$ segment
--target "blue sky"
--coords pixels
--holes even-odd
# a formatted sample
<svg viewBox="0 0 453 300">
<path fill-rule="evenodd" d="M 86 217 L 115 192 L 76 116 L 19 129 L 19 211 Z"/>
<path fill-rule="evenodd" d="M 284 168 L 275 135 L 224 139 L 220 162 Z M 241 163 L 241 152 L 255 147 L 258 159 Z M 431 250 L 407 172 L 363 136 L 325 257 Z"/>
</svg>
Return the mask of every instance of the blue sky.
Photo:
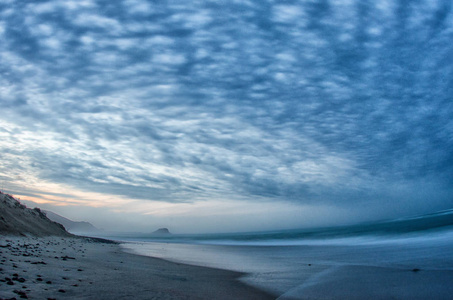
<svg viewBox="0 0 453 300">
<path fill-rule="evenodd" d="M 31 1 L 1 0 L 0 8 L 0 178 L 6 191 L 75 219 L 86 219 L 98 226 L 139 229 L 162 225 L 188 231 L 231 230 L 286 228 L 391 217 L 435 211 L 453 207 L 453 17 L 451 1 L 266 1 L 152 1 L 138 0 L 116 1 Z"/>
</svg>

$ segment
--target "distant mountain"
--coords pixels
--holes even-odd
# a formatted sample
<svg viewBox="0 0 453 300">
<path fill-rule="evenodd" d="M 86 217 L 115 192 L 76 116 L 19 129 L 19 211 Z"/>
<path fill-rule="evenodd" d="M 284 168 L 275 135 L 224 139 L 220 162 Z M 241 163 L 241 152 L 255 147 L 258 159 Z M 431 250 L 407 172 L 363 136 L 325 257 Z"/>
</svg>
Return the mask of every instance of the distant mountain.
<svg viewBox="0 0 453 300">
<path fill-rule="evenodd" d="M 66 231 L 63 225 L 60 224 L 51 220 L 38 208 L 31 209 L 22 204 L 10 195 L 6 194 L 0 192 L 0 235 L 19 235 L 24 236 L 28 235 L 39 236 L 47 236 L 51 235 L 58 236 L 71 236 L 71 234 Z"/>
<path fill-rule="evenodd" d="M 69 219 L 55 213 L 51 211 L 46 210 L 42 211 L 45 213 L 48 218 L 63 225 L 69 232 L 74 233 L 88 233 L 99 232 L 100 230 L 91 224 L 91 223 L 83 221 L 73 221 Z"/>
<path fill-rule="evenodd" d="M 166 228 L 159 228 L 159 229 L 153 232 L 152 234 L 155 235 L 169 235 L 171 234 L 169 230 Z"/>
</svg>

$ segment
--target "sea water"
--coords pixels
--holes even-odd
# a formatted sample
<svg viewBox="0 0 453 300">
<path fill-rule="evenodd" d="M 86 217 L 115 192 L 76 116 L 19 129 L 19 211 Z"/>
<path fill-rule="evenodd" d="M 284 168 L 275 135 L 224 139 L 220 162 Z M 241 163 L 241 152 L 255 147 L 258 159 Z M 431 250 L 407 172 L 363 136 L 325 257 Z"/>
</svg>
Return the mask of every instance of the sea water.
<svg viewBox="0 0 453 300">
<path fill-rule="evenodd" d="M 126 242 L 121 246 L 128 252 L 160 258 L 176 262 L 231 270 L 245 273 L 241 280 L 252 285 L 278 295 L 283 299 L 290 294 L 294 298 L 302 297 L 305 286 L 321 281 L 331 272 L 345 266 L 359 266 L 411 270 L 437 270 L 453 271 L 453 210 L 411 218 L 359 225 L 328 228 L 278 231 L 254 233 L 187 235 L 175 235 L 160 237 L 139 234 L 115 237 Z"/>
</svg>

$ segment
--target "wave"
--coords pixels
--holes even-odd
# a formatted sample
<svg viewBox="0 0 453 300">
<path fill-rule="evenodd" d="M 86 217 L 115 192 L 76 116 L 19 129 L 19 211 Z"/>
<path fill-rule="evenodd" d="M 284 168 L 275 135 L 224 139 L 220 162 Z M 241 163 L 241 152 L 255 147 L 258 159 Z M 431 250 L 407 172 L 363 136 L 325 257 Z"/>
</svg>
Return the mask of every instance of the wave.
<svg viewBox="0 0 453 300">
<path fill-rule="evenodd" d="M 128 236 L 134 240 L 177 243 L 209 244 L 228 245 L 243 245 L 268 246 L 324 244 L 366 244 L 387 241 L 407 241 L 442 237 L 447 235 L 453 237 L 453 209 L 434 213 L 371 223 L 366 223 L 344 226 L 286 230 L 259 232 L 212 234 L 195 234 L 162 236 L 142 235 Z"/>
<path fill-rule="evenodd" d="M 284 298 L 298 299 L 306 296 L 305 291 L 307 286 L 347 277 L 342 277 L 341 273 L 329 273 L 335 270 L 348 271 L 347 276 L 354 274 L 354 270 L 368 268 L 365 277 L 382 271 L 386 274 L 413 275 L 409 270 L 419 269 L 425 271 L 451 271 L 453 267 L 453 209 L 432 214 L 349 226 L 250 233 L 192 235 L 172 235 L 168 237 L 156 237 L 145 235 L 130 238 L 131 242 L 122 244 L 123 250 L 142 255 L 156 257 L 180 263 L 232 270 L 246 274 L 241 280 L 256 287 L 274 292 Z M 352 271 L 350 275 L 347 267 L 353 267 Z M 383 276 L 378 276 L 379 280 L 386 280 Z M 333 279 L 332 274 L 340 277 Z"/>
</svg>

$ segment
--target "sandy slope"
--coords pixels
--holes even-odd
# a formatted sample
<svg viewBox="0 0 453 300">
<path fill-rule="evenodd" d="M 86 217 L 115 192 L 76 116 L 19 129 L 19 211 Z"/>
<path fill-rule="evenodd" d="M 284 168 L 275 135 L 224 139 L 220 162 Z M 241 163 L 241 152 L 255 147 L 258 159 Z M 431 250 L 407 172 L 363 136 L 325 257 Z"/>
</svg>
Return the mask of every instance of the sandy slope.
<svg viewBox="0 0 453 300">
<path fill-rule="evenodd" d="M 57 236 L 70 236 L 70 235 L 61 224 L 54 222 L 49 219 L 38 209 L 30 209 L 20 203 L 10 195 L 0 193 L 0 234 L 26 235 L 41 236 L 46 236 L 50 235 Z"/>
</svg>

